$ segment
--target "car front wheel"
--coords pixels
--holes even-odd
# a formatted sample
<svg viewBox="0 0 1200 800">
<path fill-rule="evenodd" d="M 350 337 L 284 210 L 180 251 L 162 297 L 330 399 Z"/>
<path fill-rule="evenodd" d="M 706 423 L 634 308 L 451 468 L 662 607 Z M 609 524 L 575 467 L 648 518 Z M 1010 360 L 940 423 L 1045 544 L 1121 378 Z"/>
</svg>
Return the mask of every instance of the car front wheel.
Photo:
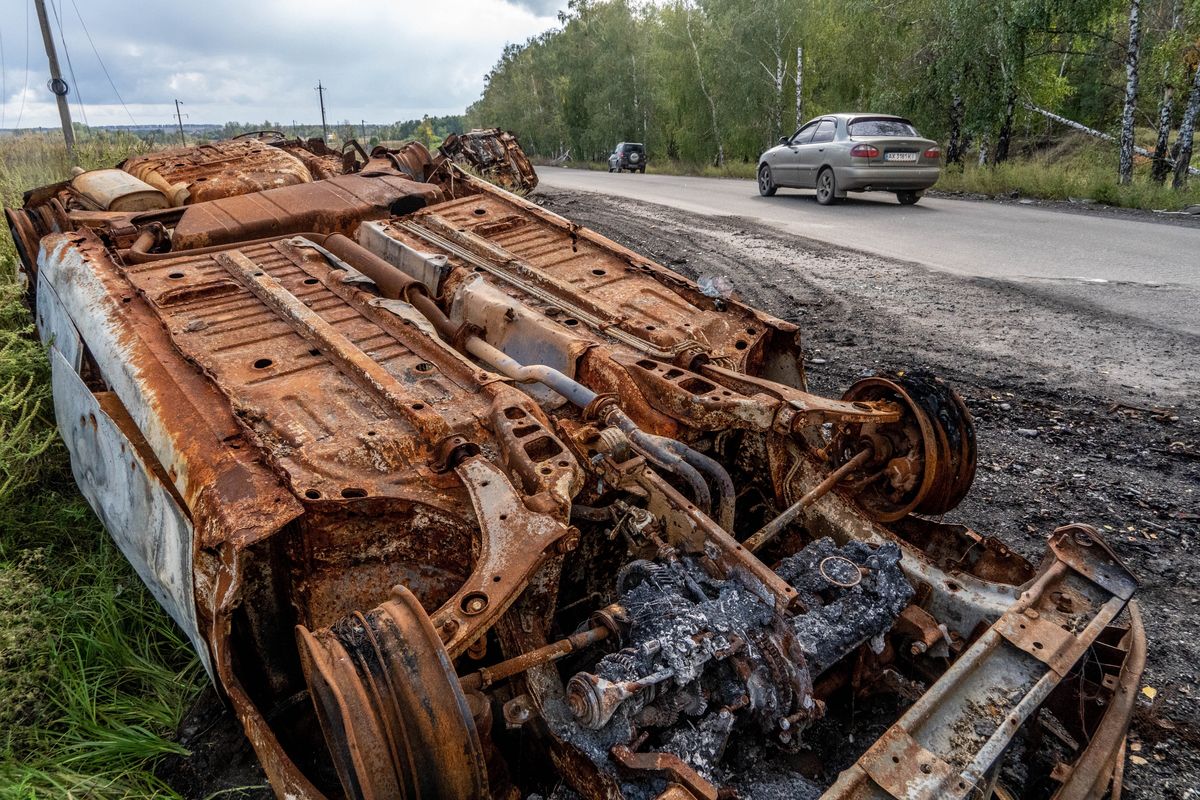
<svg viewBox="0 0 1200 800">
<path fill-rule="evenodd" d="M 819 204 L 824 205 L 830 205 L 836 202 L 836 178 L 832 169 L 827 167 L 818 176 L 816 188 L 816 197 Z"/>
<path fill-rule="evenodd" d="M 897 193 L 898 202 L 902 205 L 915 205 L 920 200 L 921 196 L 918 192 L 912 191 L 902 191 Z"/>
<path fill-rule="evenodd" d="M 761 196 L 769 197 L 774 196 L 778 188 L 773 179 L 773 176 L 769 165 L 765 164 L 760 167 L 758 175 L 758 189 Z"/>
</svg>

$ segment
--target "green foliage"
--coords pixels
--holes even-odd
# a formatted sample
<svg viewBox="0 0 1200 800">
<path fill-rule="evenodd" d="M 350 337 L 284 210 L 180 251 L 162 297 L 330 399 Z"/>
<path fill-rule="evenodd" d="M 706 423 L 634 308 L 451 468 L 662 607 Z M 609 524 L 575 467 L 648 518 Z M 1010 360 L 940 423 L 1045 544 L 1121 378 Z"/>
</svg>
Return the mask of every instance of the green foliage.
<svg viewBox="0 0 1200 800">
<path fill-rule="evenodd" d="M 0 241 L 0 699 L 0 795 L 1 799 L 168 797 L 175 796 L 151 771 L 157 757 L 181 749 L 169 739 L 203 676 L 186 640 L 150 595 L 75 490 L 65 450 L 55 430 L 46 354 L 36 338 L 16 280 L 13 245 L 6 235 Z M 19 205 L 22 190 L 65 178 L 69 172 L 64 147 L 51 136 L 28 135 L 0 139 L 0 198 L 6 206 Z M 149 145 L 126 134 L 90 137 L 80 142 L 79 159 L 85 166 L 109 166 Z"/>
<path fill-rule="evenodd" d="M 572 0 L 557 28 L 507 48 L 488 75 L 484 94 L 466 112 L 471 125 L 498 125 L 515 131 L 530 154 L 553 159 L 567 153 L 581 161 L 603 160 L 619 140 L 644 141 L 653 163 L 674 159 L 689 164 L 713 163 L 721 151 L 729 162 L 748 162 L 796 126 L 797 47 L 803 47 L 802 115 L 806 119 L 826 112 L 859 110 L 908 115 L 927 136 L 987 147 L 994 164 L 1001 139 L 1034 145 L 1047 136 L 1065 133 L 1023 106 L 1030 103 L 1055 110 L 1090 127 L 1112 132 L 1121 113 L 1127 0 L 889 0 L 671 0 L 663 4 L 636 5 L 630 0 Z M 1173 124 L 1178 124 L 1191 73 L 1200 57 L 1200 3 L 1196 0 L 1143 0 L 1146 31 L 1139 120 L 1144 124 L 1156 119 L 1158 101 L 1168 84 L 1177 92 Z M 1177 3 L 1182 10 L 1179 31 L 1171 24 Z"/>
</svg>

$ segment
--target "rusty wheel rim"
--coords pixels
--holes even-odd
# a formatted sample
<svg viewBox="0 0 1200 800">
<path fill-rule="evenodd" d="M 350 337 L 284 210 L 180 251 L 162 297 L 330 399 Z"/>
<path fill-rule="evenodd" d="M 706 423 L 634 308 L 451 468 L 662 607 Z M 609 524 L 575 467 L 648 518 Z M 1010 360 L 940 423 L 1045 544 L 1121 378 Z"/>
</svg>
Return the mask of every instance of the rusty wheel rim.
<svg viewBox="0 0 1200 800">
<path fill-rule="evenodd" d="M 484 755 L 470 710 L 448 656 L 427 615 L 414 595 L 403 587 L 396 587 L 392 599 L 366 614 L 354 614 L 330 627 L 312 631 L 298 625 L 297 636 L 310 693 L 337 772 L 348 797 L 364 800 L 382 800 L 399 797 L 411 800 L 464 800 L 488 796 Z"/>
<path fill-rule="evenodd" d="M 927 417 L 902 385 L 894 380 L 877 376 L 857 381 L 842 397 L 847 401 L 891 401 L 901 406 L 903 413 L 899 422 L 875 426 L 868 424 L 847 424 L 836 430 L 831 448 L 835 467 L 842 465 L 866 446 L 871 446 L 875 454 L 862 470 L 852 474 L 845 482 L 854 494 L 855 502 L 874 519 L 884 522 L 896 521 L 913 512 L 933 486 L 939 454 L 945 448 L 939 447 L 937 433 Z M 900 460 L 910 455 L 919 461 L 919 473 L 912 486 L 901 490 L 896 489 L 888 472 L 906 464 Z"/>
<path fill-rule="evenodd" d="M 844 463 L 865 446 L 871 445 L 877 454 L 862 471 L 851 476 L 845 483 L 856 490 L 855 501 L 873 518 L 882 522 L 896 521 L 911 513 L 936 515 L 951 510 L 963 499 L 974 481 L 977 451 L 973 422 L 962 398 L 940 380 L 926 375 L 868 377 L 855 383 L 842 398 L 848 401 L 890 401 L 899 404 L 904 412 L 899 422 L 875 426 L 860 424 L 846 425 L 836 431 L 830 449 L 836 467 Z M 919 458 L 920 475 L 913 486 L 901 492 L 887 490 L 889 478 Z"/>
</svg>

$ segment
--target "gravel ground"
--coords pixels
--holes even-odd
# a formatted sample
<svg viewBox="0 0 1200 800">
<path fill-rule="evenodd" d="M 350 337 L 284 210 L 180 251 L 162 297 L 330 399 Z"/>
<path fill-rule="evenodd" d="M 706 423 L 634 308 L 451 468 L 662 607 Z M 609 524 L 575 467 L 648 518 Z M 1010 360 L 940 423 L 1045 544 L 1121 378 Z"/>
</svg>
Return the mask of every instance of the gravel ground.
<svg viewBox="0 0 1200 800">
<path fill-rule="evenodd" d="M 963 277 L 827 245 L 736 218 L 701 217 L 658 206 L 586 193 L 542 189 L 531 199 L 691 277 L 728 275 L 742 300 L 802 326 L 811 390 L 836 397 L 858 377 L 883 369 L 930 369 L 959 389 L 976 419 L 979 443 L 979 473 L 969 498 L 946 518 L 996 536 L 1031 559 L 1042 554 L 1046 536 L 1060 524 L 1078 520 L 1096 525 L 1142 581 L 1139 597 L 1150 643 L 1149 662 L 1130 743 L 1125 798 L 1200 798 L 1200 681 L 1200 573 L 1192 556 L 1200 547 L 1200 410 L 1200 338 L 1191 310 L 1194 295 L 1163 286 L 1006 281 Z M 180 738 L 195 755 L 163 763 L 162 773 L 187 796 L 199 798 L 227 787 L 261 785 L 261 774 L 236 724 L 207 692 L 182 727 Z M 270 797 L 262 788 L 233 796 Z M 1114 309 L 1148 309 L 1137 316 Z"/>
</svg>

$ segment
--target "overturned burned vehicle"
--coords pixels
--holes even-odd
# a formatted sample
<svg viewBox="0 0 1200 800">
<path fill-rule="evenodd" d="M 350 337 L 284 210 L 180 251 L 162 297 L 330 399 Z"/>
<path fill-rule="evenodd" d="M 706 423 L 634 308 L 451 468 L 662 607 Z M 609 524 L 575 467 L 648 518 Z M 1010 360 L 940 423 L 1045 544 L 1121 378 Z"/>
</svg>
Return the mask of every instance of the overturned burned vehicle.
<svg viewBox="0 0 1200 800">
<path fill-rule="evenodd" d="M 971 487 L 976 443 L 967 407 L 942 381 L 922 374 L 864 377 L 836 400 L 806 392 L 798 328 L 725 297 L 710 297 L 680 275 L 478 177 L 482 173 L 521 191 L 537 180 L 514 141 L 492 130 L 433 155 L 420 145 L 340 152 L 270 133 L 143 156 L 28 193 L 24 207 L 6 212 L 53 369 L 55 409 L 80 488 L 151 590 L 189 636 L 213 680 L 235 710 L 279 797 L 708 800 L 719 798 L 1097 798 L 1119 791 L 1126 733 L 1146 652 L 1131 576 L 1092 528 L 1076 523 L 1051 532 L 1043 561 L 1034 567 L 996 540 L 939 520 Z"/>
</svg>

